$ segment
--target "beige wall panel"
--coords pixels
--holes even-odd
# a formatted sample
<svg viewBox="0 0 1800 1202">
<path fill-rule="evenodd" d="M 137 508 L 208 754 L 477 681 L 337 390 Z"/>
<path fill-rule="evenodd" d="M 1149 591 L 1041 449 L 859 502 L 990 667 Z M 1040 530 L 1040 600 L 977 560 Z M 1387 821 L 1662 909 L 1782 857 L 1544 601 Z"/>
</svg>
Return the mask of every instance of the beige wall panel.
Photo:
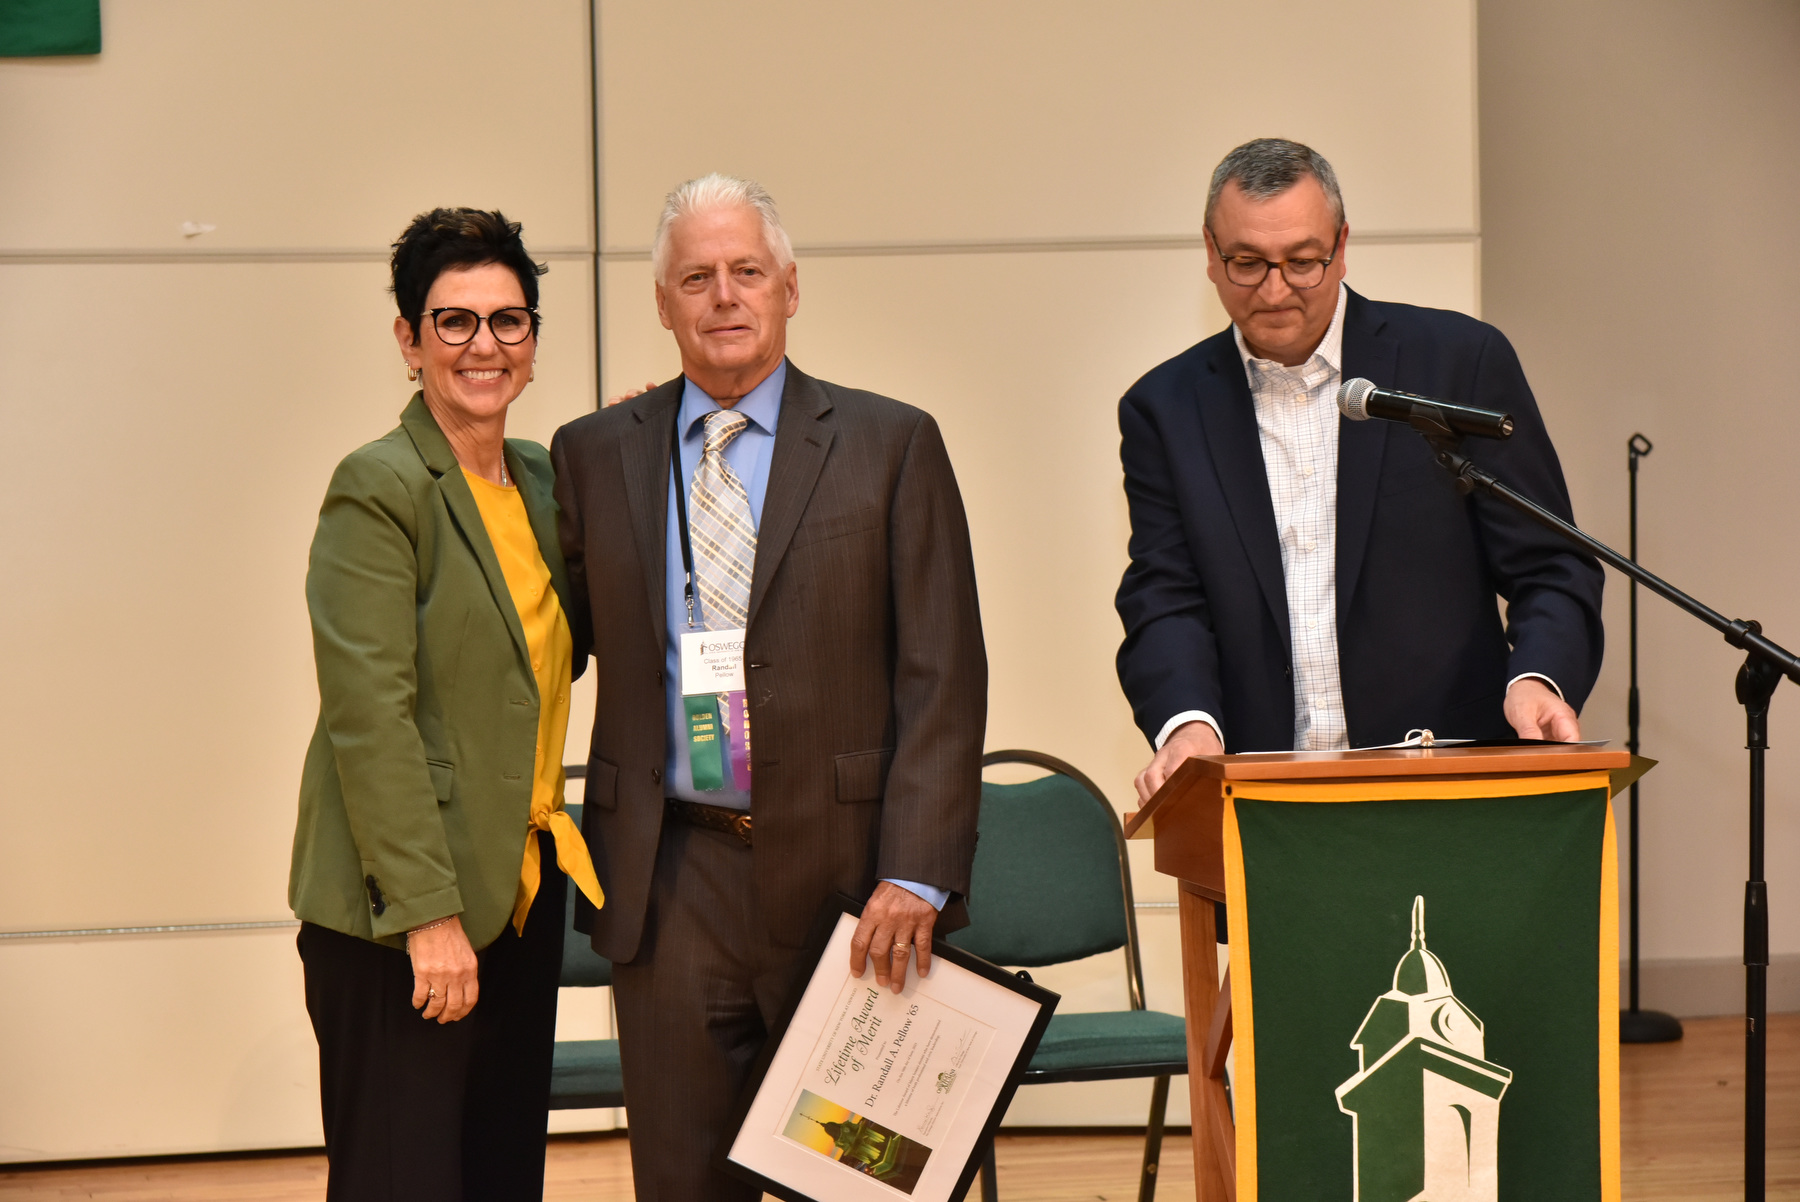
<svg viewBox="0 0 1800 1202">
<path fill-rule="evenodd" d="M 0 250 L 90 249 L 383 248 L 413 213 L 442 203 L 501 207 L 526 224 L 538 246 L 586 247 L 592 234 L 586 0 L 541 0 L 500 10 L 474 0 L 411 0 L 373 4 L 347 0 L 281 5 L 225 0 L 112 0 L 104 8 L 105 50 L 93 59 L 0 60 L 0 113 Z M 217 231 L 186 240 L 178 229 L 185 220 L 212 223 Z"/>
<path fill-rule="evenodd" d="M 0 698 L 0 928 L 28 929 L 283 918 L 298 769 L 317 711 L 302 580 L 319 501 L 334 464 L 352 448 L 389 430 L 410 392 L 390 330 L 393 314 L 380 264 L 0 266 L 0 322 L 9 348 L 5 413 L 19 445 L 35 449 L 13 463 L 17 502 L 0 532 L 0 554 L 21 586 L 0 597 L 0 622 L 15 635 L 0 644 L 0 678 L 31 683 Z M 542 282 L 549 323 L 536 384 L 519 400 L 514 432 L 539 437 L 592 407 L 590 282 L 585 264 L 561 263 Z M 67 885 L 78 848 L 80 889 Z"/>
<path fill-rule="evenodd" d="M 680 357 L 671 333 L 661 326 L 655 307 L 653 278 L 648 260 L 603 261 L 602 395 L 609 398 L 643 388 L 646 383 L 668 381 L 681 373 Z M 808 276 L 802 276 L 803 310 L 806 306 Z"/>
<path fill-rule="evenodd" d="M 1357 244 L 1353 230 L 1347 261 L 1346 284 L 1369 299 L 1453 310 L 1480 317 L 1479 268 L 1479 245 L 1472 241 L 1420 243 L 1389 243 Z"/>
<path fill-rule="evenodd" d="M 1367 230 L 1469 229 L 1475 224 L 1473 6 L 1468 0 L 1387 0 L 1351 5 L 1309 0 L 1243 6 L 1222 0 L 1096 5 L 1067 0 L 966 5 L 939 0 L 903 7 L 824 5 L 795 0 L 750 7 L 716 0 L 680 5 L 620 0 L 602 6 L 606 247 L 646 247 L 663 194 L 681 180 L 715 169 L 756 177 L 771 189 L 803 244 L 1198 234 L 1207 175 L 1225 150 L 1253 136 L 1278 135 L 1308 140 L 1334 161 L 1355 201 L 1351 218 Z"/>
<path fill-rule="evenodd" d="M 1741 0 L 1699 7 L 1673 2 L 1526 0 L 1482 9 L 1486 314 L 1513 338 L 1558 443 L 1579 521 L 1618 549 L 1627 546 L 1625 441 L 1639 430 L 1656 444 L 1641 470 L 1640 556 L 1646 565 L 1730 616 L 1760 619 L 1777 642 L 1800 647 L 1800 570 L 1789 550 L 1800 533 L 1800 494 L 1791 451 L 1800 440 L 1800 413 L 1789 354 L 1800 308 L 1783 268 L 1745 268 L 1741 252 L 1792 224 L 1793 197 L 1800 192 L 1800 9 L 1779 0 Z M 1663 600 L 1640 597 L 1644 753 L 1662 762 L 1643 784 L 1642 944 L 1645 960 L 1730 962 L 1740 954 L 1747 839 L 1743 718 L 1731 691 L 1739 653 Z M 1800 949 L 1800 704 L 1785 685 L 1772 705 L 1767 838 L 1772 950 L 1780 956 Z M 1607 574 L 1608 662 L 1583 717 L 1591 735 L 1624 738 L 1628 590 L 1621 577 Z M 1605 248 L 1630 248 L 1602 280 L 1583 267 Z M 1647 986 L 1645 1005 L 1673 1005 Z"/>
<path fill-rule="evenodd" d="M 318 1107 L 317 1049 L 304 1008 L 302 974 L 292 929 L 138 938 L 0 942 L 0 1029 L 12 1033 L 0 1046 L 0 1162 L 319 1145 L 322 1141 Z M 65 859 L 63 880 L 93 881 L 86 868 L 71 869 Z M 69 848 L 72 834 L 67 828 L 51 846 Z"/>
</svg>

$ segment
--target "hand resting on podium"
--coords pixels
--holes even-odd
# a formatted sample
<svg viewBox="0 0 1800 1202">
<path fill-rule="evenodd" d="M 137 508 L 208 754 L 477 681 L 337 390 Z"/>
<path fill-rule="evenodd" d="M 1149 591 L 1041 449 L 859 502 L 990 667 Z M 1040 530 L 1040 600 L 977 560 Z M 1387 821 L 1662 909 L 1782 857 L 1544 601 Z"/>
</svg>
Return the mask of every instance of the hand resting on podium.
<svg viewBox="0 0 1800 1202">
<path fill-rule="evenodd" d="M 1578 718 L 1572 707 L 1540 677 L 1521 677 L 1513 682 L 1507 692 L 1503 707 L 1504 716 L 1519 738 L 1576 742 L 1581 740 Z"/>
<path fill-rule="evenodd" d="M 1182 725 L 1172 732 L 1144 770 L 1136 776 L 1135 785 L 1141 804 L 1146 804 L 1167 779 L 1180 765 L 1193 756 L 1223 754 L 1224 750 L 1218 734 L 1208 722 L 1192 721 Z"/>
</svg>

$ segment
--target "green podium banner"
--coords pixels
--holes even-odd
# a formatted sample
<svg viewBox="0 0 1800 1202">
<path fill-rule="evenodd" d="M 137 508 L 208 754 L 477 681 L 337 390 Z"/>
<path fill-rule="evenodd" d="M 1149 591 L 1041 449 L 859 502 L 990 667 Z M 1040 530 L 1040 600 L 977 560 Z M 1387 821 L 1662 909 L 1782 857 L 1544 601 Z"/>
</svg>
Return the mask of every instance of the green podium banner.
<svg viewBox="0 0 1800 1202">
<path fill-rule="evenodd" d="M 1240 1202 L 1549 1202 L 1618 1202 L 1619 1146 L 1617 882 L 1608 776 L 1590 772 L 1521 778 L 1376 780 L 1351 783 L 1228 782 L 1223 817 L 1234 1039 L 1233 1090 Z"/>
</svg>

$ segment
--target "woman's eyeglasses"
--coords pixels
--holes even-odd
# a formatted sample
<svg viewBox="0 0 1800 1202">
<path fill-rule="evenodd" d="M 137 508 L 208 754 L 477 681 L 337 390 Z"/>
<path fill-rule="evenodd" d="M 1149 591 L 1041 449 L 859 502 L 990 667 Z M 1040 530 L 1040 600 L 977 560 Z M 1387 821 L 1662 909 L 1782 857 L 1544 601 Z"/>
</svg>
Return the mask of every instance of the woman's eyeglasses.
<svg viewBox="0 0 1800 1202">
<path fill-rule="evenodd" d="M 484 317 L 469 309 L 456 307 L 441 307 L 427 311 L 439 340 L 448 345 L 461 345 L 473 340 L 484 320 L 495 340 L 503 344 L 514 345 L 522 342 L 536 331 L 538 316 L 535 310 L 522 307 L 501 308 Z"/>
</svg>

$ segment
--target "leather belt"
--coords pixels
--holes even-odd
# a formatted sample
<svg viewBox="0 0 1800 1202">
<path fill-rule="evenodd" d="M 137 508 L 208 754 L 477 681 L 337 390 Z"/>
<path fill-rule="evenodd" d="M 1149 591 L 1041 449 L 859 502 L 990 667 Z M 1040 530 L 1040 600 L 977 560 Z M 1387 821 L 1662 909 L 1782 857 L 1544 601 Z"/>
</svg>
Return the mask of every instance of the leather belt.
<svg viewBox="0 0 1800 1202">
<path fill-rule="evenodd" d="M 752 815 L 747 811 L 670 798 L 665 800 L 665 815 L 685 824 L 732 835 L 742 841 L 745 846 L 752 846 Z"/>
</svg>

